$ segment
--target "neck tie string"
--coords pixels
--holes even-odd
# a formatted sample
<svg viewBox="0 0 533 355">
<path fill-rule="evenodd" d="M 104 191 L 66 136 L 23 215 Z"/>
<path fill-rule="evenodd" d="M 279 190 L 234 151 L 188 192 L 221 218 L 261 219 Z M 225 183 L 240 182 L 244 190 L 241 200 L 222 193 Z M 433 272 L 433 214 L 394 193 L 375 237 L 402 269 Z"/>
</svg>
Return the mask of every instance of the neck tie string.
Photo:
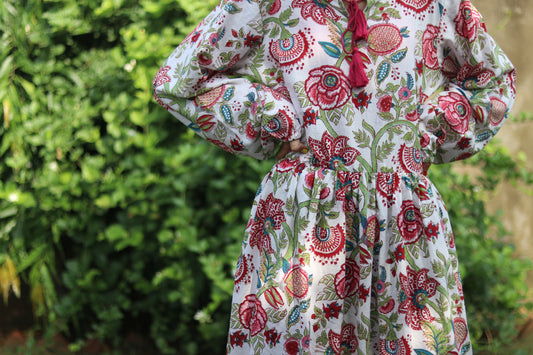
<svg viewBox="0 0 533 355">
<path fill-rule="evenodd" d="M 347 29 L 344 33 L 345 35 L 348 30 L 352 33 L 352 37 L 351 50 L 352 58 L 350 66 L 349 77 L 352 87 L 365 87 L 368 83 L 368 79 L 364 70 L 364 66 L 361 55 L 357 46 L 357 42 L 361 40 L 366 40 L 368 36 L 367 21 L 363 11 L 359 8 L 357 0 L 348 1 L 348 8 L 349 16 Z"/>
</svg>

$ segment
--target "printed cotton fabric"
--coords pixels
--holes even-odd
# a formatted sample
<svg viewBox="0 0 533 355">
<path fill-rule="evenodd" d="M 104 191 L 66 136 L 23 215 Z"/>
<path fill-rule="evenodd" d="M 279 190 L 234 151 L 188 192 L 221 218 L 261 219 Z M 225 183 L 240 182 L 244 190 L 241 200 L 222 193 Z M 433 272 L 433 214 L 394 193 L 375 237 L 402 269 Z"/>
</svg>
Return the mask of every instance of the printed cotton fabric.
<svg viewBox="0 0 533 355">
<path fill-rule="evenodd" d="M 224 0 L 176 49 L 161 68 L 154 81 L 156 100 L 202 137 L 232 153 L 263 159 L 272 156 L 281 141 L 300 139 L 310 148 L 308 153 L 292 153 L 276 164 L 260 185 L 252 210 L 237 267 L 227 348 L 228 354 L 470 354 L 471 350 L 454 240 L 446 209 L 435 186 L 424 176 L 430 164 L 464 159 L 481 150 L 500 128 L 515 98 L 515 72 L 511 63 L 487 32 L 480 15 L 467 0 L 369 0 L 365 10 L 369 37 L 352 48 L 352 31 L 346 31 L 349 17 L 346 4 L 338 0 Z M 349 78 L 350 64 L 356 54 L 361 56 L 369 82 L 365 87 L 351 87 Z"/>
</svg>

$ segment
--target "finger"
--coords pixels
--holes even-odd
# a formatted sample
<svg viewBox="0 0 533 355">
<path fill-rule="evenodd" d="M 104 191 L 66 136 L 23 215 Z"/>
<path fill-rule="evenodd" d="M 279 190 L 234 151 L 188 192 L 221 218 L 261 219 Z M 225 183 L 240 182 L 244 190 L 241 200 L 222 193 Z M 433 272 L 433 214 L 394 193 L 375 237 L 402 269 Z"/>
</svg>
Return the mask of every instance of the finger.
<svg viewBox="0 0 533 355">
<path fill-rule="evenodd" d="M 278 161 L 284 158 L 291 150 L 289 143 L 285 142 L 281 145 L 281 146 L 276 154 L 276 160 Z"/>
<path fill-rule="evenodd" d="M 303 143 L 298 139 L 297 139 L 290 142 L 290 147 L 291 151 L 300 152 L 304 153 L 304 154 L 308 152 L 308 150 L 305 144 Z"/>
</svg>

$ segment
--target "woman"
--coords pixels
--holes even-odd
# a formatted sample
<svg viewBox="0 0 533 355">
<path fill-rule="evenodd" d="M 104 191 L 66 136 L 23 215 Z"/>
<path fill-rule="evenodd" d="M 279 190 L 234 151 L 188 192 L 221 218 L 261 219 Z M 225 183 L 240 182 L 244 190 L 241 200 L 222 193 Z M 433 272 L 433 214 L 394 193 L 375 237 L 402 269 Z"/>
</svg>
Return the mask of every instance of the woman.
<svg viewBox="0 0 533 355">
<path fill-rule="evenodd" d="M 233 354 L 471 354 L 471 350 L 454 240 L 446 210 L 435 187 L 425 176 L 430 164 L 465 159 L 483 148 L 500 128 L 515 98 L 515 72 L 511 63 L 487 33 L 479 14 L 468 0 L 370 0 L 358 3 L 339 0 L 224 0 L 185 40 L 165 62 L 154 81 L 155 95 L 159 103 L 203 137 L 230 152 L 263 159 L 272 155 L 281 140 L 280 159 L 263 181 L 256 196 L 236 272 L 227 352 Z"/>
</svg>

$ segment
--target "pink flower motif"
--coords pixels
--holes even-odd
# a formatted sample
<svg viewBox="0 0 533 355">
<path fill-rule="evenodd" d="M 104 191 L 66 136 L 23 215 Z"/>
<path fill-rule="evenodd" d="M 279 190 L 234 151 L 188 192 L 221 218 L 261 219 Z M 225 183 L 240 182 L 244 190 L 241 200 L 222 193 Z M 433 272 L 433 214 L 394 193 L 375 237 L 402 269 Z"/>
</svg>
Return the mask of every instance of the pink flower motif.
<svg viewBox="0 0 533 355">
<path fill-rule="evenodd" d="M 293 8 L 301 8 L 301 14 L 304 19 L 312 18 L 316 23 L 320 24 L 325 25 L 328 18 L 334 21 L 340 20 L 340 18 L 332 7 L 328 4 L 331 0 L 295 0 L 291 3 Z"/>
<path fill-rule="evenodd" d="M 341 266 L 341 270 L 335 275 L 335 290 L 337 295 L 342 299 L 351 297 L 355 295 L 359 289 L 360 277 L 360 269 L 355 260 L 347 259 L 345 263 Z"/>
<path fill-rule="evenodd" d="M 316 158 L 320 161 L 322 166 L 328 168 L 337 169 L 341 166 L 348 166 L 353 164 L 360 153 L 357 149 L 351 147 L 347 147 L 348 137 L 344 136 L 332 137 L 328 132 L 324 132 L 321 141 L 316 140 L 312 138 L 309 138 L 309 144 L 313 151 Z"/>
<path fill-rule="evenodd" d="M 414 243 L 418 240 L 420 236 L 423 231 L 423 224 L 422 217 L 420 211 L 414 204 L 412 200 L 408 200 L 403 202 L 401 206 L 401 210 L 398 216 L 397 223 L 400 234 L 406 243 L 410 244 Z"/>
<path fill-rule="evenodd" d="M 452 130 L 460 134 L 463 134 L 468 131 L 469 125 L 469 119 L 471 115 L 471 108 L 466 98 L 461 94 L 454 92 L 450 92 L 448 95 L 439 97 L 438 103 L 440 108 L 444 111 L 444 118 Z"/>
<path fill-rule="evenodd" d="M 250 335 L 254 336 L 261 332 L 265 327 L 267 320 L 267 315 L 256 295 L 251 294 L 246 296 L 244 301 L 240 304 L 239 309 L 239 319 L 243 327 L 244 328 L 250 330 Z"/>
<path fill-rule="evenodd" d="M 154 88 L 163 84 L 167 82 L 170 82 L 171 80 L 170 76 L 167 75 L 168 71 L 172 68 L 169 66 L 163 66 L 165 67 L 161 67 L 152 82 Z"/>
<path fill-rule="evenodd" d="M 393 107 L 392 98 L 390 95 L 385 95 L 378 100 L 377 105 L 378 108 L 380 112 L 390 112 L 391 108 Z"/>
<path fill-rule="evenodd" d="M 348 101 L 351 95 L 351 89 L 348 79 L 340 69 L 333 66 L 321 66 L 321 67 L 314 69 L 309 72 L 309 76 L 305 83 L 305 88 L 307 95 L 312 103 L 324 110 L 329 110 L 341 107 Z"/>
<path fill-rule="evenodd" d="M 407 274 L 400 273 L 399 277 L 402 290 L 400 296 L 401 303 L 398 310 L 400 314 L 405 314 L 405 319 L 408 326 L 415 330 L 421 330 L 422 322 L 432 322 L 434 318 L 426 304 L 428 299 L 436 295 L 437 288 L 439 285 L 438 281 L 427 276 L 429 269 L 421 269 L 418 272 L 407 266 Z"/>
<path fill-rule="evenodd" d="M 467 39 L 471 42 L 473 42 L 477 36 L 477 32 L 480 26 L 482 21 L 481 16 L 477 10 L 473 7 L 470 1 L 463 1 L 460 5 L 458 14 L 454 20 L 456 26 L 456 30 L 459 35 Z"/>
<path fill-rule="evenodd" d="M 321 200 L 326 199 L 330 194 L 330 188 L 328 187 L 326 187 L 321 190 L 319 195 Z"/>
<path fill-rule="evenodd" d="M 355 334 L 355 327 L 352 323 L 343 325 L 341 330 L 341 334 L 336 333 L 332 330 L 329 331 L 328 336 L 329 343 L 332 349 L 334 354 L 351 354 L 357 351 L 358 344 L 358 340 Z"/>
<path fill-rule="evenodd" d="M 436 43 L 438 38 L 439 31 L 438 27 L 432 25 L 428 25 L 428 26 L 422 37 L 422 46 L 423 56 L 426 67 L 433 69 L 437 69 L 439 64 L 438 62 L 437 49 Z"/>
<path fill-rule="evenodd" d="M 250 229 L 250 247 L 256 247 L 269 253 L 275 253 L 271 246 L 270 233 L 274 230 L 278 230 L 282 227 L 282 223 L 286 220 L 282 207 L 284 206 L 284 202 L 282 200 L 274 198 L 271 193 L 266 200 L 260 200 L 256 211 L 256 215 L 250 221 L 248 225 Z"/>
<path fill-rule="evenodd" d="M 404 100 L 408 100 L 411 96 L 411 91 L 406 87 L 405 87 L 400 88 L 398 95 L 399 94 L 400 99 Z"/>
</svg>

